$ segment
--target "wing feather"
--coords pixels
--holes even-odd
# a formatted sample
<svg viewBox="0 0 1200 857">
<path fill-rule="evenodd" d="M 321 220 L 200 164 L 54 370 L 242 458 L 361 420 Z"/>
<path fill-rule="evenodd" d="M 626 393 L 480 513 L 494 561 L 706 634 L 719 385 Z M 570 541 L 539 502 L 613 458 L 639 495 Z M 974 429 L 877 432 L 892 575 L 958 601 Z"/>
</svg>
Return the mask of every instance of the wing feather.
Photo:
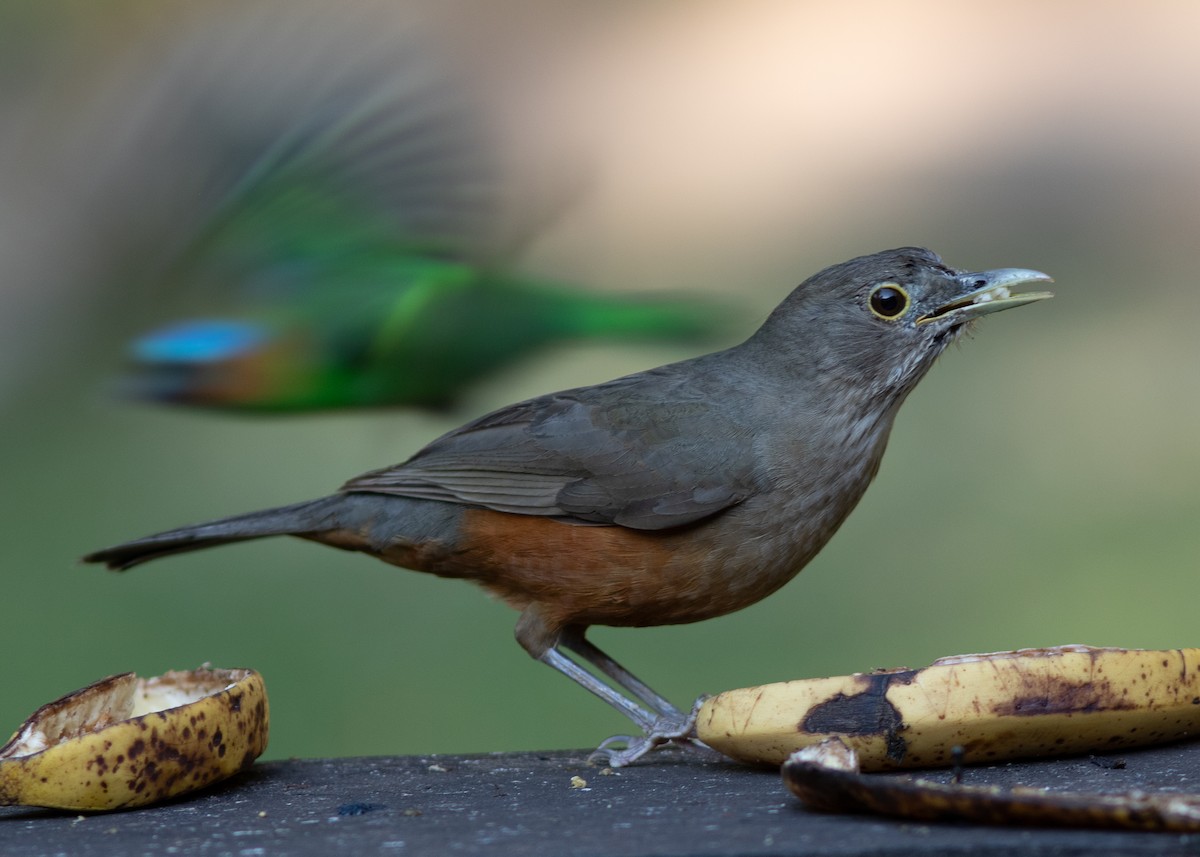
<svg viewBox="0 0 1200 857">
<path fill-rule="evenodd" d="M 753 432 L 716 404 L 710 391 L 693 389 L 692 377 L 677 364 L 602 385 L 543 396 L 502 409 L 444 435 L 402 464 L 364 474 L 344 484 L 342 491 L 382 493 L 461 503 L 520 514 L 550 516 L 581 524 L 614 524 L 647 531 L 691 524 L 739 503 L 755 489 Z"/>
</svg>

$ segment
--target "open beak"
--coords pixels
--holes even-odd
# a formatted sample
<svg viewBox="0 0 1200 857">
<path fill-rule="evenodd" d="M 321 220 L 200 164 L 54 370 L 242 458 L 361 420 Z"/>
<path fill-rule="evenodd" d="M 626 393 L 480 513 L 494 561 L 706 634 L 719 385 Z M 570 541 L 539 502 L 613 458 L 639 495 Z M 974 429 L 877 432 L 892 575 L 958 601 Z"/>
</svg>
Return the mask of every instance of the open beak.
<svg viewBox="0 0 1200 857">
<path fill-rule="evenodd" d="M 1053 297 L 1049 291 L 1034 291 L 1014 293 L 1013 288 L 1027 284 L 1053 282 L 1052 278 L 1044 273 L 1027 269 L 1005 268 L 995 270 L 962 274 L 957 277 L 963 291 L 959 296 L 917 319 L 917 324 L 946 320 L 965 321 L 987 314 Z"/>
</svg>

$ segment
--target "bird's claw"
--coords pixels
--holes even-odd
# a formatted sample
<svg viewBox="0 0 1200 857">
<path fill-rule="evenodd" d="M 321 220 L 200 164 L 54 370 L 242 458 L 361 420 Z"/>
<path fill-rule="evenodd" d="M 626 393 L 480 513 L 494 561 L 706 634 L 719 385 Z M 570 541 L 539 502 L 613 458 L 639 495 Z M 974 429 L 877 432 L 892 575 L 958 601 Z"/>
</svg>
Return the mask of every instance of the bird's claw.
<svg viewBox="0 0 1200 857">
<path fill-rule="evenodd" d="M 659 716 L 644 734 L 638 736 L 618 735 L 610 737 L 601 743 L 588 758 L 588 762 L 615 768 L 630 764 L 656 748 L 669 744 L 685 749 L 704 750 L 709 749 L 697 740 L 694 733 L 695 713 L 687 716 Z"/>
</svg>

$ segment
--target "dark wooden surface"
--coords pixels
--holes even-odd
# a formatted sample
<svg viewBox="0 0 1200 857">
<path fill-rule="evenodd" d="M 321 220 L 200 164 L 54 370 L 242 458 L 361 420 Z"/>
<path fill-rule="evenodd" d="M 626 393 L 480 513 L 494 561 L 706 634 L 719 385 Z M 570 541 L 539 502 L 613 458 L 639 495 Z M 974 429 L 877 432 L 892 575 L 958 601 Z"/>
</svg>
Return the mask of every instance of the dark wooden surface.
<svg viewBox="0 0 1200 857">
<path fill-rule="evenodd" d="M 661 753 L 636 766 L 606 775 L 586 764 L 584 752 L 554 752 L 538 754 L 365 758 L 266 762 L 224 786 L 166 805 L 127 812 L 83 815 L 21 808 L 0 808 L 0 856 L 65 855 L 76 857 L 203 854 L 266 857 L 273 855 L 674 855 L 1091 855 L 1200 853 L 1200 836 L 906 823 L 877 818 L 823 815 L 804 810 L 782 786 L 778 774 L 671 752 Z M 1200 792 L 1200 742 L 1122 755 L 1125 768 L 1104 767 L 1082 758 L 966 770 L 966 781 L 1112 791 L 1137 788 Z"/>
</svg>

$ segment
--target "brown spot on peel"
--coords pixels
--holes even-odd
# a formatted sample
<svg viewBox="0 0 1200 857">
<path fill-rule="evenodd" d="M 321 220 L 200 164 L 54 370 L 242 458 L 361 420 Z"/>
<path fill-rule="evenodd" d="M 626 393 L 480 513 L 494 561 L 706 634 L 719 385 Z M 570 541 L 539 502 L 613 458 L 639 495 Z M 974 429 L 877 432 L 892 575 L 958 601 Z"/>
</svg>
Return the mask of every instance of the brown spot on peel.
<svg viewBox="0 0 1200 857">
<path fill-rule="evenodd" d="M 862 692 L 851 695 L 839 694 L 812 708 L 799 726 L 800 731 L 815 734 L 837 734 L 859 736 L 880 736 L 885 740 L 888 758 L 898 764 L 902 763 L 907 753 L 907 743 L 901 734 L 905 726 L 901 713 L 887 698 L 887 692 L 894 680 L 907 684 L 912 681 L 912 670 L 901 673 L 896 672 L 860 675 L 865 686 Z"/>
<path fill-rule="evenodd" d="M 1030 692 L 999 700 L 992 708 L 993 713 L 1003 716 L 1034 716 L 1054 714 L 1085 713 L 1103 711 L 1134 710 L 1138 705 L 1128 699 L 1122 688 L 1115 688 L 1106 682 L 1080 682 L 1059 678 L 1040 681 Z"/>
</svg>

